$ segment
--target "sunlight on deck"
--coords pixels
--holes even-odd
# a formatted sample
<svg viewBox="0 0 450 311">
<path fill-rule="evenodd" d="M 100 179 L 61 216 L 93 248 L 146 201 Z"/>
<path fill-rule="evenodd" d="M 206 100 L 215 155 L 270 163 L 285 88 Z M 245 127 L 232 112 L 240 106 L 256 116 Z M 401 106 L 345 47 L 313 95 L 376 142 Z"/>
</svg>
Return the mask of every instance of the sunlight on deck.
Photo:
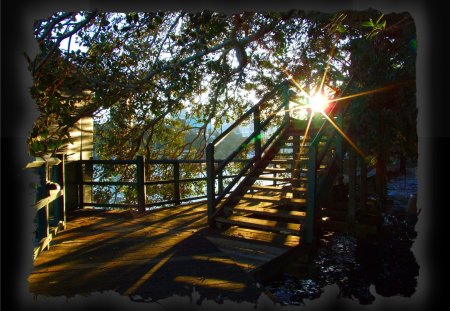
<svg viewBox="0 0 450 311">
<path fill-rule="evenodd" d="M 51 242 L 50 249 L 40 254 L 34 262 L 34 269 L 28 278 L 30 291 L 36 295 L 54 296 L 83 294 L 113 290 L 125 296 L 137 295 L 149 296 L 153 299 L 161 299 L 176 294 L 189 295 L 194 285 L 197 290 L 203 290 L 205 295 L 217 295 L 225 292 L 237 299 L 255 300 L 261 293 L 254 280 L 244 273 L 273 258 L 257 248 L 248 247 L 244 250 L 253 257 L 262 257 L 256 264 L 244 258 L 232 258 L 209 240 L 210 235 L 220 236 L 221 232 L 208 229 L 206 210 L 206 204 L 193 204 L 158 211 L 154 211 L 138 216 L 128 211 L 103 211 L 88 209 L 74 211 L 68 223 L 67 229 L 60 232 Z"/>
</svg>

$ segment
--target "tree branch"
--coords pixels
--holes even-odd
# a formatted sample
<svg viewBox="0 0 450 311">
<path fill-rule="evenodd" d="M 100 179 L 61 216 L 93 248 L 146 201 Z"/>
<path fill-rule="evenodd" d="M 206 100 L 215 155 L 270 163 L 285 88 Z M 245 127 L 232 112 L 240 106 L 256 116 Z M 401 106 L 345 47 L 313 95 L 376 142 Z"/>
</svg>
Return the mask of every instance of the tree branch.
<svg viewBox="0 0 450 311">
<path fill-rule="evenodd" d="M 85 20 L 77 24 L 77 26 L 71 31 L 59 37 L 58 38 L 51 49 L 45 56 L 38 65 L 33 68 L 33 73 L 32 71 L 33 77 L 51 57 L 59 47 L 60 44 L 64 39 L 69 37 L 76 33 L 80 30 L 86 25 L 94 18 L 99 14 L 95 11 L 93 12 L 88 14 L 88 15 Z"/>
</svg>

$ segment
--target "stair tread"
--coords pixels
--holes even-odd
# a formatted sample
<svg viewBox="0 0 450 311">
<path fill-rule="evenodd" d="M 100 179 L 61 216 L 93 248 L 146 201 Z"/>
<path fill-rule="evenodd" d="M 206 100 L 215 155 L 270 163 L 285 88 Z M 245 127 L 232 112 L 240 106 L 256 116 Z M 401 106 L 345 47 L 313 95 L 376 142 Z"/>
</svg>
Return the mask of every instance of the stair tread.
<svg viewBox="0 0 450 311">
<path fill-rule="evenodd" d="M 272 208 L 267 208 L 255 206 L 250 206 L 238 205 L 232 209 L 235 211 L 249 213 L 260 214 L 258 215 L 276 216 L 282 218 L 287 218 L 297 220 L 304 220 L 306 216 L 306 213 L 301 211 L 291 210 L 287 210 Z"/>
<path fill-rule="evenodd" d="M 277 153 L 276 156 L 288 156 L 292 157 L 294 155 L 291 153 L 286 153 L 280 152 L 282 153 Z M 294 154 L 297 158 L 300 155 L 304 155 L 308 153 L 296 153 Z M 300 158 L 308 159 L 308 157 L 302 157 Z"/>
<path fill-rule="evenodd" d="M 262 180 L 275 181 L 286 181 L 290 182 L 297 181 L 307 181 L 307 178 L 305 177 L 300 178 L 282 177 L 270 177 L 260 176 L 255 178 L 258 180 Z"/>
<path fill-rule="evenodd" d="M 229 218 L 217 217 L 215 220 L 219 222 L 226 223 L 239 226 L 265 230 L 274 231 L 282 233 L 292 234 L 296 235 L 300 235 L 300 231 L 301 225 L 292 223 L 282 223 L 283 225 L 279 222 L 275 221 L 244 217 L 242 216 L 230 216 Z"/>
<path fill-rule="evenodd" d="M 306 200 L 305 199 L 295 198 L 287 198 L 275 196 L 268 196 L 249 194 L 245 194 L 244 196 L 236 197 L 238 198 L 246 200 L 252 200 L 265 201 L 277 203 L 291 203 L 302 204 L 306 204 Z"/>
<path fill-rule="evenodd" d="M 307 190 L 308 189 L 300 187 L 284 186 L 278 186 L 264 185 L 262 186 L 258 185 L 254 185 L 248 188 L 250 188 L 260 190 L 272 191 L 281 192 L 285 192 L 294 191 L 303 192 Z"/>
<path fill-rule="evenodd" d="M 287 168 L 281 168 L 271 167 L 267 167 L 263 170 L 265 171 L 274 172 L 284 172 L 301 171 L 305 171 L 306 173 L 307 169 L 305 168 L 299 168 L 295 169 Z"/>
</svg>

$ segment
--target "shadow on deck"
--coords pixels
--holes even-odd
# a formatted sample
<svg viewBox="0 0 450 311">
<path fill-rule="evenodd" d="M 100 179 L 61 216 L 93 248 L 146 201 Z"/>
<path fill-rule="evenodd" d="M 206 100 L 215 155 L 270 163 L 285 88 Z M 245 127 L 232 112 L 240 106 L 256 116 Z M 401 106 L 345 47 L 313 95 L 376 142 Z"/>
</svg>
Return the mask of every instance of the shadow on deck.
<svg viewBox="0 0 450 311">
<path fill-rule="evenodd" d="M 255 279 L 249 273 L 286 252 L 293 245 L 271 245 L 260 241 L 252 243 L 231 235 L 227 236 L 207 227 L 206 204 L 198 203 L 149 213 L 136 217 L 128 211 L 104 211 L 88 209 L 78 210 L 68 215 L 67 229 L 61 232 L 51 241 L 50 249 L 41 253 L 34 263 L 34 270 L 29 276 L 29 290 L 37 296 L 63 296 L 70 297 L 97 292 L 113 291 L 139 301 L 156 301 L 177 295 L 192 297 L 193 290 L 199 294 L 198 305 L 206 299 L 221 303 L 225 300 L 256 303 L 264 293 Z M 251 232 L 243 233 L 248 236 Z"/>
</svg>

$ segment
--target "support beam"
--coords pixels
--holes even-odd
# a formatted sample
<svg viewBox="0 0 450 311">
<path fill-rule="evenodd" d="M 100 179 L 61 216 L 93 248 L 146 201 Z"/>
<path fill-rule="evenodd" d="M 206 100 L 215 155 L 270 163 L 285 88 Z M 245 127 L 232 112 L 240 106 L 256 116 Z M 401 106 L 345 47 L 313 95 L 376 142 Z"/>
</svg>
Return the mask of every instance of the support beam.
<svg viewBox="0 0 450 311">
<path fill-rule="evenodd" d="M 300 166 L 298 161 L 296 165 L 296 154 L 300 153 L 300 136 L 298 135 L 293 135 L 293 144 L 292 155 L 293 159 L 292 168 L 292 176 L 294 179 L 294 181 L 292 185 L 297 188 L 300 187 L 300 179 L 301 175 Z M 298 198 L 300 197 L 300 193 L 298 192 L 294 192 L 294 198 Z"/>
<path fill-rule="evenodd" d="M 208 220 L 208 224 L 212 227 L 214 226 L 213 219 L 213 215 L 215 211 L 215 179 L 214 156 L 214 145 L 211 143 L 206 146 L 206 153 L 207 187 L 207 201 L 208 209 L 207 207 Z"/>
<path fill-rule="evenodd" d="M 348 174 L 349 178 L 348 191 L 348 205 L 347 220 L 350 225 L 353 225 L 355 221 L 356 207 L 356 174 L 357 164 L 356 153 L 353 148 L 349 148 L 349 170 Z"/>
<path fill-rule="evenodd" d="M 317 146 L 310 146 L 308 156 L 309 156 L 307 178 L 307 207 L 305 229 L 305 242 L 309 244 L 314 243 L 314 231 L 315 218 L 316 196 L 316 171 L 317 151 Z"/>
<path fill-rule="evenodd" d="M 289 96 L 289 86 L 288 84 L 284 84 L 282 88 L 282 97 L 284 109 L 285 110 L 284 121 L 286 122 L 290 119 Z"/>
<path fill-rule="evenodd" d="M 254 111 L 254 116 L 253 114 L 254 120 L 254 131 L 256 134 L 255 141 L 255 154 L 256 160 L 260 160 L 262 151 L 261 150 L 261 136 L 262 138 L 261 129 L 260 110 L 260 106 L 257 106 Z"/>
<path fill-rule="evenodd" d="M 174 179 L 174 196 L 175 204 L 178 205 L 180 204 L 180 166 L 178 161 L 177 161 L 173 163 L 174 167 L 174 171 L 173 169 Z"/>
<path fill-rule="evenodd" d="M 361 211 L 366 209 L 367 195 L 367 165 L 365 161 L 365 159 L 360 158 L 360 206 Z"/>
<path fill-rule="evenodd" d="M 38 210 L 37 215 L 37 239 L 40 240 L 45 239 L 49 234 L 49 224 L 48 220 L 49 212 L 49 203 L 47 199 L 44 207 Z M 36 195 L 37 196 L 36 201 L 38 202 L 43 199 L 45 199 L 48 195 L 48 190 L 46 185 L 48 178 L 48 168 L 47 164 L 38 168 L 39 180 L 40 180 L 38 189 Z"/>
<path fill-rule="evenodd" d="M 138 212 L 142 213 L 145 212 L 146 197 L 145 178 L 145 160 L 144 156 L 138 155 L 136 159 L 137 168 L 136 169 L 136 173 L 138 200 Z"/>
<path fill-rule="evenodd" d="M 341 174 L 343 173 L 343 156 L 344 158 L 343 149 L 343 139 L 342 135 L 336 135 L 336 145 L 335 143 L 336 148 L 337 160 L 339 161 L 338 166 L 338 173 Z M 336 123 L 342 130 L 343 127 L 343 114 L 342 107 L 339 106 L 338 109 Z"/>
</svg>

